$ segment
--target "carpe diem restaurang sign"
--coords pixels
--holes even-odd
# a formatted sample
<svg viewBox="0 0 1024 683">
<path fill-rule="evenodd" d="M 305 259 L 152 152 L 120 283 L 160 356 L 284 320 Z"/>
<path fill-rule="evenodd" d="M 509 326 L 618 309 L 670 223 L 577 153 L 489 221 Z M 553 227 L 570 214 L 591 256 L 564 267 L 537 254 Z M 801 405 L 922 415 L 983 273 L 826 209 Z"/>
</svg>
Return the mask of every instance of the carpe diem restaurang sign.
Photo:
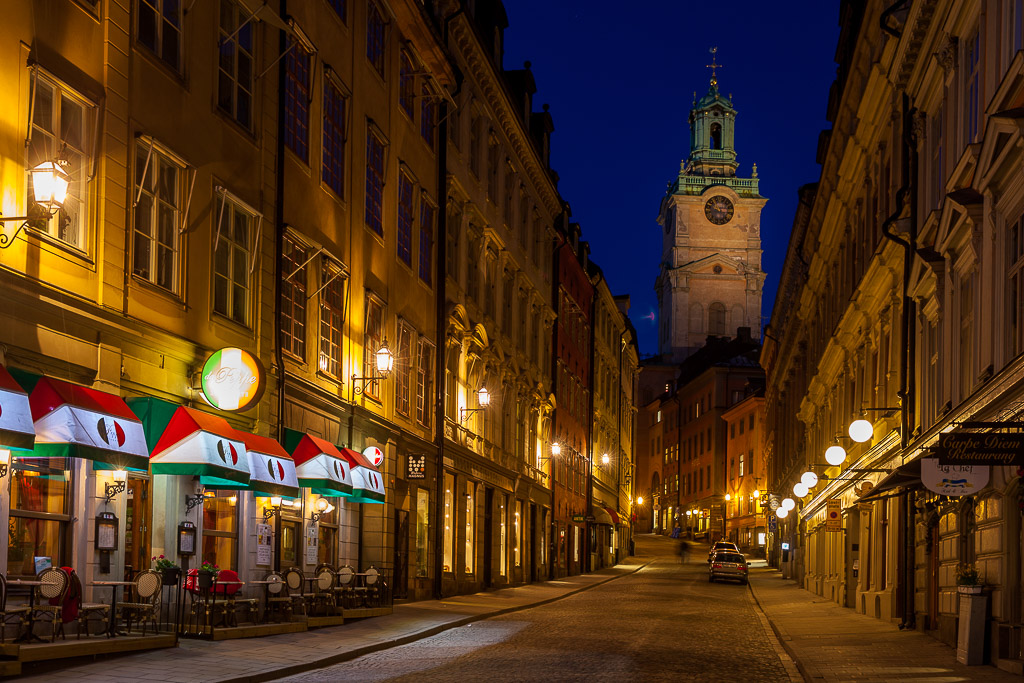
<svg viewBox="0 0 1024 683">
<path fill-rule="evenodd" d="M 936 450 L 940 465 L 1024 465 L 1024 434 L 1016 433 L 948 433 L 940 435 L 938 448 Z"/>
</svg>

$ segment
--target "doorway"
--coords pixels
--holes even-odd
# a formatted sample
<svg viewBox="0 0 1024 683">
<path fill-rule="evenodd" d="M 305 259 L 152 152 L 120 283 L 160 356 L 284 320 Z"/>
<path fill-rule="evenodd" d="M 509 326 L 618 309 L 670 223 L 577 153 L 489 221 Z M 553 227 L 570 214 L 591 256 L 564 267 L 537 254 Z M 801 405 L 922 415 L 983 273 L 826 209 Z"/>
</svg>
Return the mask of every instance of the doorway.
<svg viewBox="0 0 1024 683">
<path fill-rule="evenodd" d="M 493 583 L 492 551 L 493 539 L 493 531 L 492 526 L 493 522 L 494 488 L 485 487 L 484 516 L 483 561 L 482 575 L 484 588 L 490 588 Z"/>
<path fill-rule="evenodd" d="M 394 570 L 393 595 L 395 599 L 408 599 L 408 580 L 409 534 L 409 512 L 401 509 L 395 509 L 395 524 L 396 534 L 394 550 Z"/>
<path fill-rule="evenodd" d="M 538 529 L 537 522 L 537 508 L 535 504 L 530 504 L 529 533 L 524 534 L 524 537 L 530 539 L 529 548 L 529 579 L 531 583 L 536 582 L 537 578 L 537 555 L 536 551 L 538 544 L 543 543 L 543 538 L 537 539 L 534 534 L 534 530 Z"/>
<path fill-rule="evenodd" d="M 299 567 L 301 559 L 301 521 L 292 519 L 284 519 L 279 519 L 280 527 L 280 552 L 277 570 L 281 571 L 293 567 Z"/>
<path fill-rule="evenodd" d="M 124 580 L 131 581 L 136 573 L 150 568 L 151 559 L 151 519 L 150 492 L 151 482 L 149 478 L 144 476 L 129 474 L 126 488 L 127 492 L 125 528 L 125 541 Z"/>
</svg>

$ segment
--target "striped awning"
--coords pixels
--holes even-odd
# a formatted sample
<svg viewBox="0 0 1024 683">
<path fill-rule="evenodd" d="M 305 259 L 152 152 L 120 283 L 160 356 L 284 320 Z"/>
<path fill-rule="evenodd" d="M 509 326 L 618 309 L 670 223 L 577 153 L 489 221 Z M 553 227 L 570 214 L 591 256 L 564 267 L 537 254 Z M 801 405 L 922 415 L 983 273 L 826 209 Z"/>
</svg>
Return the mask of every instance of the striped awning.
<svg viewBox="0 0 1024 683">
<path fill-rule="evenodd" d="M 383 478 L 380 472 L 369 460 L 365 455 L 349 448 L 343 448 L 340 452 L 350 463 L 353 482 L 353 490 L 349 497 L 352 502 L 377 503 L 384 503 L 386 497 Z"/>
<path fill-rule="evenodd" d="M 15 450 L 32 450 L 35 440 L 35 434 L 29 398 L 28 394 L 9 373 L 4 366 L 0 365 L 0 449 Z"/>
<path fill-rule="evenodd" d="M 274 439 L 236 430 L 246 448 L 251 479 L 247 488 L 259 496 L 278 496 L 286 498 L 295 498 L 299 496 L 299 484 L 297 479 L 296 466 L 292 458 L 283 447 Z"/>
<path fill-rule="evenodd" d="M 246 448 L 239 432 L 233 429 L 223 418 L 188 407 L 178 405 L 154 447 L 150 460 L 153 474 L 200 476 L 203 483 L 213 488 L 246 488 L 251 478 Z"/>
<path fill-rule="evenodd" d="M 335 446 L 324 440 L 304 433 L 291 452 L 296 466 L 296 472 L 299 485 L 323 496 L 349 496 L 353 490 L 353 482 L 350 463 L 341 454 Z"/>
<path fill-rule="evenodd" d="M 120 396 L 49 377 L 39 377 L 29 395 L 29 399 L 35 434 L 34 457 L 75 457 L 97 461 L 118 469 L 147 470 L 149 454 L 142 423 Z"/>
</svg>

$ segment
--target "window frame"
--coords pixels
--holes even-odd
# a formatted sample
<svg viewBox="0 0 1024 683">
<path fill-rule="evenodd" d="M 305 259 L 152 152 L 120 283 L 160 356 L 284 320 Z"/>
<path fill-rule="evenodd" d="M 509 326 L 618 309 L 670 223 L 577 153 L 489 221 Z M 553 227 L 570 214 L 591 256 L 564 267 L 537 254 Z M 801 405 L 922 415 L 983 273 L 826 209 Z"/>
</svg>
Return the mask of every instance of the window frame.
<svg viewBox="0 0 1024 683">
<path fill-rule="evenodd" d="M 349 124 L 351 92 L 337 79 L 325 74 L 323 81 L 321 144 L 321 182 L 342 201 L 346 199 L 345 184 L 347 179 L 346 166 L 346 155 L 348 151 L 349 135 Z M 340 111 L 339 115 L 331 116 Z"/>
<path fill-rule="evenodd" d="M 413 350 L 418 336 L 414 328 L 406 320 L 400 319 L 398 323 L 398 334 L 396 348 L 395 371 L 395 408 L 396 412 L 412 420 L 414 414 L 412 396 L 413 373 L 415 367 Z"/>
<path fill-rule="evenodd" d="M 415 219 L 415 207 L 416 183 L 405 168 L 399 168 L 396 207 L 396 254 L 399 260 L 411 269 L 413 265 L 413 226 Z"/>
<path fill-rule="evenodd" d="M 378 3 L 373 0 L 369 1 L 367 15 L 366 46 L 366 58 L 376 72 L 383 80 L 385 76 L 387 45 L 387 28 L 388 24 Z M 375 17 L 379 20 L 379 24 L 374 23 Z"/>
<path fill-rule="evenodd" d="M 428 430 L 433 427 L 433 416 L 431 399 L 434 389 L 434 364 L 436 360 L 435 347 L 426 337 L 420 336 L 417 348 L 416 367 L 417 377 L 416 414 L 415 418 L 418 423 Z"/>
<path fill-rule="evenodd" d="M 72 522 L 72 512 L 74 505 L 75 476 L 72 461 L 68 458 L 47 458 L 19 458 L 11 463 L 10 483 L 11 487 L 9 516 L 12 523 L 15 519 L 30 520 L 39 520 L 45 523 L 57 523 L 58 554 L 49 556 L 58 558 L 52 566 L 64 566 L 70 562 Z M 64 476 L 63 512 L 40 512 L 14 507 L 13 483 L 19 472 L 36 472 L 40 474 L 59 473 Z M 8 562 L 8 578 L 17 577 L 34 578 L 36 574 L 18 574 L 11 570 L 11 566 Z M 47 466 L 31 464 L 38 460 L 48 460 Z M 53 466 L 57 460 L 64 460 L 62 469 Z M 10 557 L 10 542 L 8 541 L 8 557 Z"/>
<path fill-rule="evenodd" d="M 318 313 L 319 317 L 318 344 L 318 373 L 339 381 L 343 380 L 345 374 L 343 354 L 346 290 L 348 283 L 348 270 L 343 264 L 325 255 L 321 260 L 320 269 L 321 286 L 319 290 Z M 332 304 L 327 293 L 336 287 L 341 289 L 337 294 L 337 304 Z M 335 367 L 333 371 L 325 365 L 325 359 L 332 349 L 337 355 L 330 357 L 328 362 L 333 362 Z M 329 329 L 336 338 L 336 343 L 332 342 L 332 337 L 324 334 Z"/>
<path fill-rule="evenodd" d="M 247 13 L 237 0 L 220 0 L 221 8 L 218 21 L 217 107 L 219 111 L 251 133 L 255 119 L 253 108 L 256 100 L 255 94 L 256 76 L 254 69 L 257 62 L 256 48 L 258 41 L 255 36 L 256 27 L 252 18 L 246 18 Z M 249 121 L 240 120 L 238 114 L 239 92 L 246 92 L 249 97 Z M 248 54 L 249 66 L 248 89 L 244 87 L 238 72 L 243 50 Z M 222 73 L 232 84 L 230 102 L 230 107 L 224 108 L 222 100 Z M 234 46 L 232 65 L 232 73 L 228 73 L 223 64 L 224 48 L 229 44 Z M 231 14 L 234 24 L 230 29 L 219 24 L 223 20 L 225 4 L 232 8 Z M 244 34 L 249 36 L 249 47 L 246 51 L 242 44 Z"/>
<path fill-rule="evenodd" d="M 383 210 L 384 206 L 384 196 L 387 160 L 387 144 L 382 136 L 377 133 L 374 126 L 368 124 L 365 153 L 364 218 L 364 225 L 379 237 L 383 239 L 384 235 Z"/>
<path fill-rule="evenodd" d="M 222 187 L 215 189 L 214 217 L 218 224 L 214 226 L 214 242 L 212 252 L 213 263 L 210 270 L 212 275 L 210 313 L 246 327 L 251 327 L 252 310 L 254 301 L 253 275 L 259 252 L 258 236 L 262 229 L 254 230 L 255 224 L 262 222 L 262 215 L 246 203 Z M 231 296 L 226 297 L 232 311 L 222 312 L 216 309 L 216 293 L 219 274 L 217 254 L 219 246 L 218 240 L 227 240 L 230 245 L 238 244 L 234 237 L 226 237 L 224 227 L 232 224 L 232 218 L 239 213 L 245 215 L 248 219 L 247 228 L 247 244 L 244 261 L 246 271 L 245 302 L 244 320 L 235 318 Z M 228 257 L 229 271 L 236 265 L 235 259 Z M 224 276 L 228 282 L 234 283 L 233 277 Z M 226 209 L 230 205 L 230 214 Z M 218 209 L 218 204 L 224 208 Z"/>
<path fill-rule="evenodd" d="M 430 288 L 433 284 L 435 239 L 436 227 L 437 207 L 425 192 L 421 192 L 420 196 L 419 217 L 419 242 L 418 275 L 420 280 Z"/>
<path fill-rule="evenodd" d="M 298 160 L 307 165 L 310 163 L 310 140 L 313 66 L 313 58 L 316 52 L 306 40 L 292 32 L 289 36 L 289 44 L 286 49 L 285 59 L 284 110 L 284 146 L 293 153 Z M 299 76 L 304 76 L 303 81 L 299 80 Z M 300 56 L 304 61 L 300 63 Z"/>
<path fill-rule="evenodd" d="M 184 225 L 184 182 L 189 166 L 180 157 L 152 138 L 137 137 L 135 147 L 135 163 L 132 187 L 133 206 L 131 212 L 131 266 L 133 279 L 146 283 L 174 296 L 181 296 L 182 246 L 181 236 Z M 165 198 L 158 197 L 159 173 L 163 166 L 172 167 L 176 170 L 175 188 L 172 193 L 174 200 L 173 208 L 174 218 L 171 231 L 172 244 L 163 246 L 169 248 L 173 256 L 170 268 L 171 284 L 167 286 L 158 282 L 159 275 L 150 276 L 137 272 L 138 240 L 141 236 L 159 243 L 156 233 L 159 229 L 161 201 L 169 204 Z M 143 235 L 139 228 L 140 208 L 143 195 L 152 199 L 150 220 L 154 235 Z M 151 272 L 156 273 L 160 270 L 158 255 L 151 251 L 148 266 Z M 147 191 L 145 182 L 151 182 L 153 189 Z M 143 184 L 141 192 L 139 187 L 140 173 Z M 140 161 L 145 168 L 137 168 Z"/>
<path fill-rule="evenodd" d="M 240 509 L 238 492 L 231 490 L 217 490 L 212 492 L 214 496 L 207 496 L 202 507 L 203 511 L 203 517 L 202 534 L 200 540 L 200 562 L 205 561 L 205 546 L 207 538 L 216 539 L 227 539 L 231 542 L 232 550 L 231 564 L 226 567 L 222 566 L 218 568 L 237 571 L 239 567 L 239 543 Z M 212 509 L 211 500 L 226 500 L 230 506 L 234 507 L 233 530 L 226 531 L 218 529 L 211 529 L 206 526 L 206 512 Z M 229 502 L 231 498 L 235 499 L 233 503 Z"/>
<path fill-rule="evenodd" d="M 156 59 L 179 75 L 183 73 L 183 36 L 184 28 L 183 23 L 184 13 L 183 2 L 177 2 L 177 32 L 176 61 L 170 62 L 165 54 L 164 23 L 171 23 L 165 15 L 163 9 L 168 0 L 137 0 L 135 15 L 135 42 L 143 46 Z M 142 36 L 142 23 L 143 14 L 142 9 L 143 5 L 151 7 L 156 20 L 153 45 L 149 45 L 144 42 Z"/>
<path fill-rule="evenodd" d="M 286 234 L 283 239 L 286 251 L 282 254 L 282 273 L 278 275 L 282 278 L 281 296 L 278 305 L 281 311 L 282 326 L 280 330 L 282 352 L 305 364 L 308 338 L 308 263 L 310 247 L 292 234 Z M 286 299 L 290 305 L 287 310 L 284 306 Z M 291 340 L 289 344 L 283 344 L 286 338 Z M 297 258 L 291 258 L 291 253 L 298 254 Z M 287 267 L 297 263 L 293 269 Z M 285 321 L 290 322 L 286 330 Z"/>
<path fill-rule="evenodd" d="M 363 376 L 369 378 L 377 378 L 366 382 L 361 394 L 377 402 L 381 402 L 380 381 L 377 377 L 375 353 L 386 338 L 386 306 L 383 300 L 367 290 L 364 311 L 363 340 Z M 376 331 L 370 331 L 375 310 L 379 315 Z M 370 341 L 375 342 L 371 346 Z"/>
</svg>

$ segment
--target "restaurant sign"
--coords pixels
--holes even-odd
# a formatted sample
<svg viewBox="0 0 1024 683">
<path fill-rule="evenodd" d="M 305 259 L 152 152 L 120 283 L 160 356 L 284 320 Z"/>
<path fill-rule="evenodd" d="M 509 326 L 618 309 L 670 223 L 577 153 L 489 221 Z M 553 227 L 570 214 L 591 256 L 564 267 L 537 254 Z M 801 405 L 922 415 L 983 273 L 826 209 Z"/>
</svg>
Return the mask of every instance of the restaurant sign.
<svg viewBox="0 0 1024 683">
<path fill-rule="evenodd" d="M 227 411 L 235 411 L 246 410 L 258 402 L 265 388 L 265 373 L 261 363 L 253 354 L 239 348 L 227 347 L 214 352 L 204 364 L 201 375 L 201 384 L 204 397 L 215 408 Z"/>
<path fill-rule="evenodd" d="M 988 484 L 990 475 L 990 467 L 986 465 L 943 465 L 938 458 L 921 458 L 921 481 L 927 489 L 941 495 L 952 496 L 972 495 L 977 493 Z"/>
<path fill-rule="evenodd" d="M 407 457 L 407 479 L 425 479 L 426 463 L 426 454 L 409 454 Z"/>
<path fill-rule="evenodd" d="M 941 433 L 936 451 L 940 465 L 976 466 L 983 465 L 1024 465 L 1024 434 L 990 432 L 988 433 Z"/>
</svg>

